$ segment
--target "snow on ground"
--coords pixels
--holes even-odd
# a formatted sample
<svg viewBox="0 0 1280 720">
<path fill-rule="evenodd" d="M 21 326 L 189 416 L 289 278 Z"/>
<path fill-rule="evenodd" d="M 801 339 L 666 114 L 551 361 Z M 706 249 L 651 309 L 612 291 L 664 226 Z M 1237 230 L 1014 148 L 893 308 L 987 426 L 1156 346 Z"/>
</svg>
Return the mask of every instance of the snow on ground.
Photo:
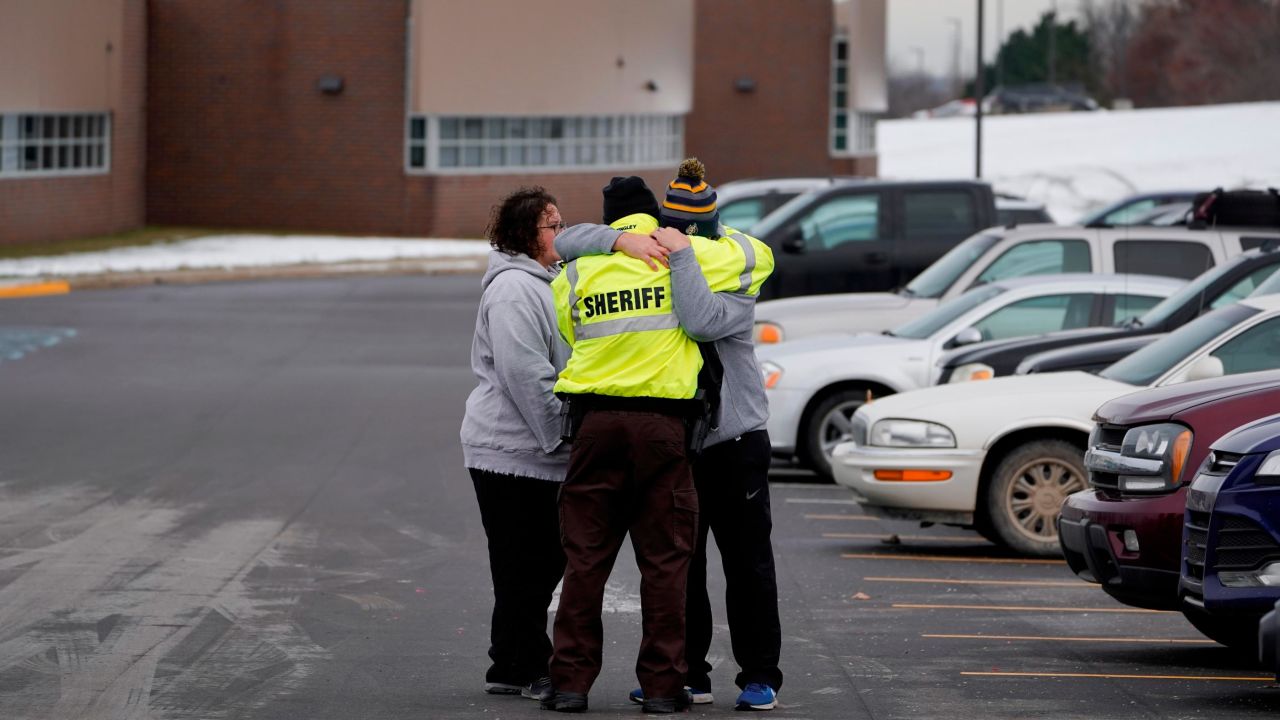
<svg viewBox="0 0 1280 720">
<path fill-rule="evenodd" d="M 318 263 L 373 262 L 407 259 L 471 259 L 487 255 L 490 246 L 485 242 L 462 240 L 428 240 L 291 235 L 287 236 L 252 235 L 213 235 L 180 242 L 117 248 L 105 251 L 7 260 L 0 260 L 0 277 L 70 276 L 116 272 L 150 272 L 180 269 L 226 269 Z"/>
<path fill-rule="evenodd" d="M 1280 186 L 1280 103 L 1243 104 L 1129 111 L 1105 111 L 985 117 L 983 124 L 983 174 L 997 189 L 1043 202 L 1056 220 L 1069 223 L 1090 210 L 1138 191 Z M 973 118 L 884 121 L 877 126 L 881 176 L 909 179 L 973 177 L 975 126 Z"/>
</svg>

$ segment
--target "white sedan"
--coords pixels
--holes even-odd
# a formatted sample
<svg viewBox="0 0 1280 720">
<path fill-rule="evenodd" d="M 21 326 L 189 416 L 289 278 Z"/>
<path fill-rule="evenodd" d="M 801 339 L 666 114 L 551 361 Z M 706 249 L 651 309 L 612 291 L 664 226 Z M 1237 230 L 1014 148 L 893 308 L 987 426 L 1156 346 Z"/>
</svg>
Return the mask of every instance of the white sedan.
<svg viewBox="0 0 1280 720">
<path fill-rule="evenodd" d="M 1083 457 L 1095 410 L 1104 402 L 1140 389 L 1212 377 L 1280 368 L 1280 295 L 1250 298 L 1207 314 L 1108 367 L 1099 375 L 1071 372 L 1005 377 L 977 383 L 948 384 L 894 396 L 860 407 L 852 420 L 853 439 L 836 447 L 832 459 L 837 483 L 850 488 L 865 511 L 879 516 L 973 527 L 988 538 L 1029 554 L 1056 555 L 1059 551 L 1055 519 L 1066 496 L 1085 487 Z"/>
<path fill-rule="evenodd" d="M 1010 279 L 978 287 L 912 321 L 884 333 L 836 333 L 756 348 L 770 406 L 768 429 L 776 456 L 795 456 L 821 474 L 830 474 L 830 455 L 836 444 L 849 438 L 849 419 L 860 404 L 871 398 L 932 385 L 941 373 L 935 364 L 947 349 L 979 341 L 1019 337 L 1066 329 L 1124 322 L 1124 315 L 1140 314 L 1179 288 L 1184 281 L 1166 278 L 1130 275 L 1075 274 Z"/>
</svg>

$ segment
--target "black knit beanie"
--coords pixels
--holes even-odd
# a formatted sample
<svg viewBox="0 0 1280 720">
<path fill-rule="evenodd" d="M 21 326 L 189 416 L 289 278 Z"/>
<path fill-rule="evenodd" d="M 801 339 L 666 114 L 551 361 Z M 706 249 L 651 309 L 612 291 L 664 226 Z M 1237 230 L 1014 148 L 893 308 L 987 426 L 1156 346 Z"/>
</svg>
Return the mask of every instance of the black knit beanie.
<svg viewBox="0 0 1280 720">
<path fill-rule="evenodd" d="M 615 177 L 602 189 L 603 199 L 603 224 L 610 224 L 631 214 L 642 213 L 657 217 L 659 208 L 656 198 L 643 179 L 637 176 Z"/>
</svg>

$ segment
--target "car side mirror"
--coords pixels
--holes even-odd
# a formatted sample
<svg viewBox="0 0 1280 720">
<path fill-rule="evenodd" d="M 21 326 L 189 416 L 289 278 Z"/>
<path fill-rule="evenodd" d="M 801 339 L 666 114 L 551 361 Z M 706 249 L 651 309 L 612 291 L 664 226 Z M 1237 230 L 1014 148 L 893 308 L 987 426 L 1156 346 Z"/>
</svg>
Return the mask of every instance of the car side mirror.
<svg viewBox="0 0 1280 720">
<path fill-rule="evenodd" d="M 1221 359 L 1212 355 L 1207 355 L 1200 358 L 1190 365 L 1183 374 L 1182 381 L 1193 381 L 1221 377 L 1226 373 Z"/>
<path fill-rule="evenodd" d="M 797 227 L 789 232 L 783 241 L 781 246 L 784 252 L 792 254 L 801 254 L 805 253 L 807 248 L 802 229 Z"/>
<path fill-rule="evenodd" d="M 954 337 L 951 343 L 951 347 L 959 347 L 978 343 L 983 341 L 983 337 L 981 331 L 976 328 L 971 326 L 963 329 Z"/>
</svg>

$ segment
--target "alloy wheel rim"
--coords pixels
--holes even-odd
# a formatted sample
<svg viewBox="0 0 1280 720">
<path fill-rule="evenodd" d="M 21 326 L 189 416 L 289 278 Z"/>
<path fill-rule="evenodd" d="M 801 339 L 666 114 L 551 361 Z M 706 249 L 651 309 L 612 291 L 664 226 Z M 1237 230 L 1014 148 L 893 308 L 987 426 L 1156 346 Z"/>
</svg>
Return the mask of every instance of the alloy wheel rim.
<svg viewBox="0 0 1280 720">
<path fill-rule="evenodd" d="M 1019 533 L 1030 539 L 1041 542 L 1057 541 L 1058 535 L 1055 520 L 1067 496 L 1085 487 L 1082 475 L 1071 465 L 1061 460 L 1050 458 L 1039 458 L 1024 464 L 1017 469 L 1003 499 L 1005 513 Z"/>
<path fill-rule="evenodd" d="M 826 414 L 819 427 L 819 439 L 821 451 L 826 461 L 830 464 L 832 459 L 835 446 L 841 443 L 853 440 L 853 416 L 857 409 L 863 405 L 863 401 L 851 400 L 839 404 Z"/>
</svg>

